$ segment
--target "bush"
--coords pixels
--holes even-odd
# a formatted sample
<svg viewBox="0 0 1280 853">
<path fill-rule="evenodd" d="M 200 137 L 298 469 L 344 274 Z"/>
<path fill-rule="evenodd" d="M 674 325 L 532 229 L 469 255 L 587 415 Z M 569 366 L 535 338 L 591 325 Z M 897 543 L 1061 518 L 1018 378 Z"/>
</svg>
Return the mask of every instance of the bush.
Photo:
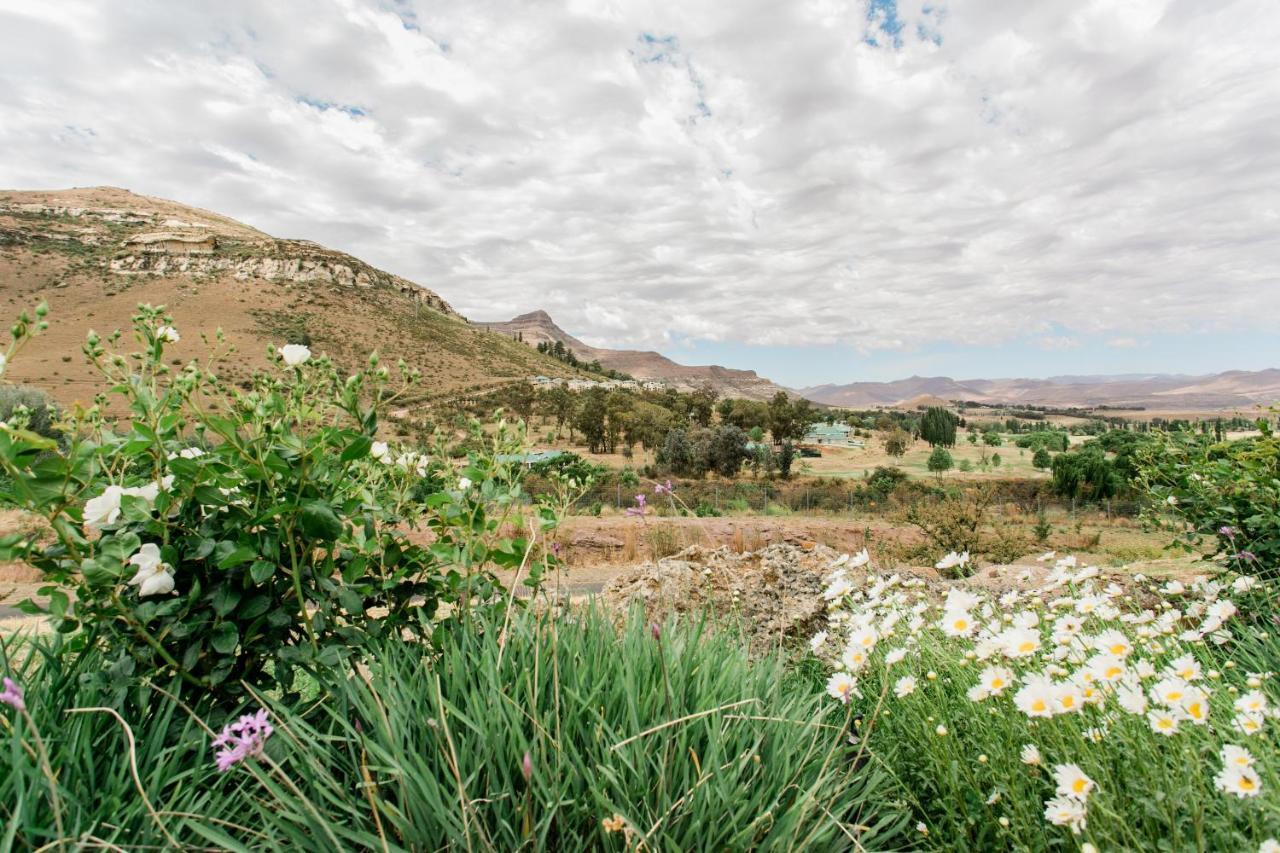
<svg viewBox="0 0 1280 853">
<path fill-rule="evenodd" d="M 1032 461 L 1032 466 L 1039 470 L 1045 470 L 1051 467 L 1052 463 L 1052 459 L 1048 450 L 1043 446 L 1037 448 L 1033 454 Z"/>
<path fill-rule="evenodd" d="M 1138 481 L 1154 500 L 1146 517 L 1166 524 L 1174 532 L 1178 542 L 1188 548 L 1197 548 L 1207 538 L 1214 542 L 1217 554 L 1224 555 L 1236 571 L 1280 578 L 1280 438 L 1274 435 L 1265 421 L 1260 421 L 1261 436 L 1224 442 L 1212 442 L 1208 437 L 1187 433 L 1158 433 L 1137 454 Z"/>
<path fill-rule="evenodd" d="M 526 543 L 499 536 L 501 519 L 521 498 L 518 465 L 498 463 L 498 457 L 519 447 L 520 433 L 501 426 L 488 454 L 473 453 L 458 473 L 413 449 L 396 449 L 375 441 L 381 407 L 389 401 L 387 373 L 372 356 L 367 367 L 344 380 L 332 363 L 298 346 L 275 355 L 275 369 L 254 376 L 246 392 L 229 387 L 196 361 L 173 373 L 162 358 L 174 332 L 162 310 L 144 306 L 134 319 L 135 354 L 119 355 L 91 334 L 84 352 L 111 390 L 97 406 L 71 419 L 66 448 L 25 429 L 0 430 L 0 465 L 13 481 L 14 504 L 47 520 L 55 541 L 39 543 L 17 534 L 0 538 L 0 560 L 20 559 L 43 571 L 56 630 L 73 633 L 80 648 L 101 644 L 123 675 L 181 677 L 193 685 L 235 693 L 245 683 L 291 689 L 296 673 L 361 655 L 370 638 L 408 634 L 430 643 L 449 619 L 466 618 L 472 603 L 497 606 L 505 599 L 491 569 L 520 563 Z M 109 399 L 131 416 L 118 424 L 102 415 Z M 432 530 L 432 545 L 417 544 L 406 534 L 415 527 Z"/>
<path fill-rule="evenodd" d="M 19 426 L 45 438 L 56 440 L 62 440 L 62 432 L 57 426 L 61 416 L 56 406 L 46 393 L 42 390 L 25 386 L 0 385 L 0 421 L 15 426 Z"/>
<path fill-rule="evenodd" d="M 943 472 L 950 470 L 953 466 L 953 457 L 942 445 L 934 448 L 927 460 L 927 467 L 929 471 L 935 473 L 940 477 Z"/>
</svg>

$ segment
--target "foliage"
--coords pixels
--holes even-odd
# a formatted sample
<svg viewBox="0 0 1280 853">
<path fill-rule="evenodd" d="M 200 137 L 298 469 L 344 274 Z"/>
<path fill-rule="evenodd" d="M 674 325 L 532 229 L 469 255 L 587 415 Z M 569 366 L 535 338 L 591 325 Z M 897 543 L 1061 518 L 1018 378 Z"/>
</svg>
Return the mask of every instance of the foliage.
<svg viewBox="0 0 1280 853">
<path fill-rule="evenodd" d="M 1032 466 L 1039 470 L 1045 470 L 1051 468 L 1052 464 L 1052 458 L 1048 450 L 1044 446 L 1036 448 L 1031 461 Z"/>
<path fill-rule="evenodd" d="M 951 447 L 955 445 L 958 420 L 955 414 L 942 407 L 935 406 L 927 409 L 921 419 L 919 429 L 921 438 L 933 447 Z"/>
<path fill-rule="evenodd" d="M 202 717 L 217 728 L 225 719 L 193 690 L 165 684 L 169 696 L 142 686 L 118 700 L 98 685 L 99 657 L 59 655 L 26 663 L 18 673 L 34 721 L 51 751 L 65 835 L 113 845 L 317 850 L 564 849 L 742 850 L 839 849 L 858 841 L 870 849 L 900 848 L 907 839 L 902 793 L 879 766 L 854 762 L 857 751 L 841 737 L 849 716 L 804 688 L 776 654 L 752 660 L 736 635 L 694 623 L 649 624 L 633 617 L 619 635 L 611 615 L 592 611 L 555 617 L 518 614 L 508 623 L 482 615 L 467 629 L 449 630 L 439 652 L 389 637 L 376 641 L 367 668 L 338 670 L 326 675 L 313 702 L 293 703 L 259 695 L 275 731 L 261 755 L 218 775 Z M 29 747 L 33 731 L 22 723 L 0 727 L 12 771 L 0 776 L 0 813 L 16 846 L 32 848 L 56 841 L 47 781 Z M 94 706 L 112 707 L 133 730 L 141 793 L 133 786 L 125 729 L 106 713 L 66 713 Z M 0 704 L 0 720 L 14 712 Z"/>
<path fill-rule="evenodd" d="M 926 462 L 926 466 L 930 472 L 940 475 L 953 467 L 954 461 L 951 453 L 941 446 L 936 446 L 931 453 Z"/>
<path fill-rule="evenodd" d="M 1054 429 L 1036 429 L 1030 432 L 1020 435 L 1015 441 L 1015 445 L 1020 448 L 1060 452 L 1067 451 L 1069 444 L 1069 436 L 1065 431 Z"/>
<path fill-rule="evenodd" d="M 497 606 L 504 600 L 490 567 L 519 565 L 526 550 L 523 539 L 505 540 L 498 531 L 522 498 L 518 466 L 496 461 L 520 445 L 520 432 L 501 425 L 488 453 L 473 453 L 457 474 L 414 450 L 399 451 L 374 441 L 381 407 L 391 400 L 388 372 L 371 356 L 368 367 L 344 380 L 330 361 L 298 347 L 276 356 L 275 369 L 255 375 L 247 392 L 225 385 L 213 369 L 193 361 L 175 373 L 164 362 L 165 347 L 175 334 L 162 310 L 143 306 L 133 320 L 138 351 L 124 355 L 91 334 L 84 352 L 111 390 L 91 408 L 70 414 L 66 448 L 20 428 L 0 431 L 0 464 L 13 481 L 13 505 L 46 519 L 54 540 L 39 543 L 19 534 L 0 538 L 0 559 L 21 559 L 44 572 L 49 611 L 59 631 L 74 633 L 79 649 L 102 643 L 122 674 L 176 673 L 190 683 L 235 693 L 243 682 L 291 688 L 296 673 L 360 655 L 369 639 L 406 634 L 437 641 L 446 621 L 468 617 L 471 601 Z M 432 532 L 433 542 L 421 545 L 407 534 L 415 528 Z M 111 421 L 107 411 L 128 412 L 128 420 Z M 528 579 L 536 583 L 542 567 L 535 567 Z M 29 336 L 19 329 L 16 347 Z"/>
<path fill-rule="evenodd" d="M 902 428 L 895 428 L 884 435 L 882 440 L 885 452 L 892 457 L 899 458 L 905 455 L 912 442 L 911 434 Z"/>
<path fill-rule="evenodd" d="M 1154 498 L 1148 517 L 1170 526 L 1181 544 L 1194 549 L 1207 537 L 1217 545 L 1215 553 L 1225 556 L 1236 571 L 1273 577 L 1280 576 L 1280 440 L 1264 421 L 1260 421 L 1261 436 L 1215 443 L 1210 437 L 1186 432 L 1156 433 L 1136 456 L 1140 484 Z"/>
<path fill-rule="evenodd" d="M 906 509 L 905 520 L 920 529 L 937 550 L 952 552 L 979 552 L 981 545 L 981 530 L 986 523 L 995 494 L 994 490 L 984 486 L 963 491 L 922 498 L 911 503 Z M 972 565 L 957 567 L 963 575 L 972 569 Z"/>
<path fill-rule="evenodd" d="M 1051 467 L 1054 491 L 1062 497 L 1087 501 L 1095 501 L 1114 497 L 1122 489 L 1123 482 L 1113 461 L 1107 457 L 1100 447 L 1086 446 L 1078 450 L 1059 454 L 1052 459 Z"/>
<path fill-rule="evenodd" d="M 45 392 L 37 388 L 22 386 L 0 385 L 0 422 L 18 426 L 45 438 L 61 440 L 63 436 L 62 431 L 57 427 L 62 416 L 57 407 Z M 4 371 L 0 367 L 0 375 Z"/>
<path fill-rule="evenodd" d="M 877 466 L 869 475 L 866 481 L 867 487 L 882 499 L 890 495 L 903 483 L 909 479 L 908 474 L 900 468 L 889 466 Z"/>
</svg>

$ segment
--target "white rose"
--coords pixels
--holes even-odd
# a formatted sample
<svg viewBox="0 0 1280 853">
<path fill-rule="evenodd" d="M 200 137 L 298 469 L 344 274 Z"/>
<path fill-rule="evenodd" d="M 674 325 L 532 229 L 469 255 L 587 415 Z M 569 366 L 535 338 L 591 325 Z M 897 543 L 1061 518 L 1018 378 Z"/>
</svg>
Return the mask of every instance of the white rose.
<svg viewBox="0 0 1280 853">
<path fill-rule="evenodd" d="M 135 576 L 129 581 L 129 585 L 139 586 L 139 596 L 144 597 L 171 593 L 174 588 L 174 579 L 170 571 L 170 567 L 162 561 L 158 545 L 147 543 L 141 546 L 138 552 L 129 558 L 128 563 L 138 568 Z"/>
<path fill-rule="evenodd" d="M 156 334 L 157 339 L 170 343 L 176 343 L 180 341 L 180 335 L 174 327 L 167 325 L 157 327 Z"/>
<path fill-rule="evenodd" d="M 386 442 L 374 441 L 371 446 L 370 453 L 374 459 L 384 464 L 389 464 L 391 461 L 391 456 L 388 444 Z"/>
<path fill-rule="evenodd" d="M 469 478 L 463 477 L 459 481 L 458 486 L 460 491 L 465 491 L 471 488 L 472 482 Z"/>
<path fill-rule="evenodd" d="M 120 486 L 112 485 L 106 488 L 102 494 L 86 502 L 84 509 L 84 522 L 89 528 L 97 529 L 114 524 L 120 515 L 121 507 L 121 498 L 125 492 Z"/>
<path fill-rule="evenodd" d="M 279 348 L 279 352 L 287 366 L 292 367 L 298 366 L 308 361 L 311 356 L 311 352 L 308 346 L 295 344 L 289 344 Z"/>
</svg>

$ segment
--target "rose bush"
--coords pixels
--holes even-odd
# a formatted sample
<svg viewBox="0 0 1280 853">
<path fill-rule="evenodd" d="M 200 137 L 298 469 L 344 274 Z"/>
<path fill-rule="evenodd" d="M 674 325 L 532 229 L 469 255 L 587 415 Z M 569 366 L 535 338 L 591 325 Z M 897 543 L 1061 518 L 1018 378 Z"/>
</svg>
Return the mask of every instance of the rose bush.
<svg viewBox="0 0 1280 853">
<path fill-rule="evenodd" d="M 444 463 L 449 454 L 376 442 L 380 412 L 397 396 L 375 354 L 361 371 L 344 377 L 329 359 L 292 344 L 272 354 L 273 366 L 236 389 L 216 372 L 227 352 L 177 368 L 166 365 L 165 346 L 181 337 L 161 308 L 141 307 L 133 322 L 136 351 L 122 354 L 120 333 L 105 341 L 91 333 L 83 351 L 109 387 L 92 405 L 67 414 L 63 446 L 13 423 L 0 430 L 0 466 L 12 481 L 11 504 L 46 519 L 52 536 L 0 536 L 0 560 L 23 560 L 45 573 L 47 608 L 26 602 L 28 612 L 47 611 L 79 647 L 100 643 L 111 654 L 115 677 L 173 672 L 189 683 L 235 695 L 244 683 L 293 689 L 296 673 L 359 655 L 369 640 L 395 634 L 436 643 L 450 620 L 465 619 L 473 607 L 501 608 L 510 600 L 494 574 L 495 568 L 518 566 L 530 551 L 527 539 L 501 536 L 505 523 L 524 502 L 517 464 L 499 461 L 522 445 L 522 428 L 502 424 L 490 435 L 476 425 L 472 451 L 460 469 Z M 16 323 L 6 362 L 42 327 L 43 310 Z M 401 391 L 418 380 L 399 365 Z M 536 584 L 549 556 L 530 571 L 527 582 Z M 554 523 L 550 506 L 539 516 L 544 526 Z"/>
</svg>

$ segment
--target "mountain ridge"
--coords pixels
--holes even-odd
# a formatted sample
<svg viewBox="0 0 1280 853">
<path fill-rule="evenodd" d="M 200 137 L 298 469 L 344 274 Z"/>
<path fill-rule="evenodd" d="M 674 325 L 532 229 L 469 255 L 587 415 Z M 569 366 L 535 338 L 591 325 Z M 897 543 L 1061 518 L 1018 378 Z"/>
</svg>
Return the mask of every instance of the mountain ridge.
<svg viewBox="0 0 1280 853">
<path fill-rule="evenodd" d="M 519 339 L 526 345 L 535 347 L 539 344 L 561 342 L 581 361 L 598 361 L 602 367 L 627 374 L 637 379 L 662 381 L 683 390 L 691 390 L 707 383 L 723 396 L 740 397 L 766 401 L 780 391 L 795 396 L 795 392 L 758 375 L 756 371 L 723 367 L 719 365 L 682 365 L 656 351 L 606 349 L 588 345 L 559 327 L 545 310 L 538 309 L 517 316 L 508 321 L 473 321 L 474 325 Z"/>
<path fill-rule="evenodd" d="M 1202 375 L 1171 374 L 1067 375 L 1041 379 L 1023 378 L 955 380 L 949 377 L 911 377 L 901 380 L 876 382 L 830 383 L 801 388 L 797 392 L 817 402 L 844 407 L 893 407 L 925 394 L 952 401 L 969 401 L 994 404 L 1015 404 L 1069 408 L 1109 407 L 1118 408 L 1210 410 L 1266 406 L 1280 400 L 1280 369 L 1269 368 L 1256 371 L 1234 370 Z"/>
</svg>

